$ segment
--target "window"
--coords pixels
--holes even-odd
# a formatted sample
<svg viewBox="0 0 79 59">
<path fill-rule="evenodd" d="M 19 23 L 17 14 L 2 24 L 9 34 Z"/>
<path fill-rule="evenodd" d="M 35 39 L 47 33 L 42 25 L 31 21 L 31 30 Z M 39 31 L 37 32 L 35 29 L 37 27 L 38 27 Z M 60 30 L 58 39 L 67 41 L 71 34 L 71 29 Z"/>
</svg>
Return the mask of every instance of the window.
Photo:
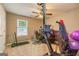
<svg viewBox="0 0 79 59">
<path fill-rule="evenodd" d="M 28 35 L 28 22 L 29 21 L 25 20 L 18 19 L 17 22 L 17 36 L 23 36 Z"/>
</svg>

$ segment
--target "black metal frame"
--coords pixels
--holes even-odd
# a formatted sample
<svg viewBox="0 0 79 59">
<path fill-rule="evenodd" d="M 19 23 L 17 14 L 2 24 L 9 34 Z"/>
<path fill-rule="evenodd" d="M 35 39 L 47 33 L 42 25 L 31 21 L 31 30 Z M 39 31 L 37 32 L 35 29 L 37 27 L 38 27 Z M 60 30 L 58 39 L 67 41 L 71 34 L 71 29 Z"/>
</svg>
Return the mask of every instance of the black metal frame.
<svg viewBox="0 0 79 59">
<path fill-rule="evenodd" d="M 46 6 L 45 5 L 47 4 L 43 3 L 42 2 L 42 6 L 43 16 L 43 28 L 44 26 L 46 24 L 45 21 L 46 23 L 45 18 L 46 13 L 45 15 L 46 11 Z"/>
<path fill-rule="evenodd" d="M 45 55 L 49 55 L 52 56 L 55 55 L 55 56 L 60 54 L 55 53 L 53 50 L 50 40 L 49 41 L 47 33 L 43 32 L 42 33 L 44 34 L 42 34 L 44 37 L 45 41 L 46 41 L 49 52 L 50 53 Z M 46 17 L 45 19 L 46 15 L 46 4 L 44 3 L 40 4 L 42 5 L 43 17 L 43 29 L 46 24 L 46 20 L 45 22 Z"/>
</svg>

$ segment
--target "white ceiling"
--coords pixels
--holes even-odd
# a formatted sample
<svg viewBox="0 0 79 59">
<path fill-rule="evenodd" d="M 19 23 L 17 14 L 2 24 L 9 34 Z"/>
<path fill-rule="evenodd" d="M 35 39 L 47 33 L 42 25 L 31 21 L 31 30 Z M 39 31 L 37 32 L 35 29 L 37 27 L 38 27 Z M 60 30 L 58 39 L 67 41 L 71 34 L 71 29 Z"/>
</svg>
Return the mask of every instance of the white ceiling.
<svg viewBox="0 0 79 59">
<path fill-rule="evenodd" d="M 39 7 L 37 4 L 33 3 L 4 3 L 3 5 L 6 11 L 13 13 L 19 14 L 20 15 L 32 17 L 36 16 L 36 14 L 33 14 L 32 11 L 38 11 Z M 75 4 L 69 3 L 70 4 L 66 3 L 48 3 L 47 5 L 46 3 L 47 12 L 51 12 L 55 15 L 66 12 L 67 11 L 68 11 L 79 8 L 79 4 Z"/>
</svg>

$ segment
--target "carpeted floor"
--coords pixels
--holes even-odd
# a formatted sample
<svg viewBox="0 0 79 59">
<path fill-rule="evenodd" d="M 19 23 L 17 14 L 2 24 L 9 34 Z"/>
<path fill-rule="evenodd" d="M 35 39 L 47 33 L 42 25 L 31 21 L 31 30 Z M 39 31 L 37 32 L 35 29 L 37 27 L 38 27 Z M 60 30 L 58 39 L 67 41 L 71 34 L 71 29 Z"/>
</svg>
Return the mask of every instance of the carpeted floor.
<svg viewBox="0 0 79 59">
<path fill-rule="evenodd" d="M 32 44 L 31 40 L 29 44 L 27 44 L 23 45 L 14 47 L 13 48 L 11 47 L 7 47 L 5 53 L 7 53 L 7 54 L 0 54 L 1 56 L 5 56 L 3 55 L 7 56 L 8 53 L 8 57 L 9 56 L 41 56 L 45 55 L 48 51 L 47 45 L 45 44 Z M 60 53 L 58 47 L 54 45 L 52 45 L 52 46 L 55 52 L 56 50 L 59 54 Z M 79 52 L 78 50 L 77 56 L 79 56 Z"/>
<path fill-rule="evenodd" d="M 48 52 L 48 49 L 46 44 L 35 44 L 35 45 L 31 43 L 33 42 L 28 43 L 30 44 L 27 44 L 15 47 L 11 48 L 12 47 L 7 47 L 5 52 L 8 53 L 9 56 L 42 56 Z M 56 48 L 54 47 L 56 46 L 52 45 L 53 48 Z M 57 50 L 58 52 L 60 51 L 58 50 Z"/>
</svg>

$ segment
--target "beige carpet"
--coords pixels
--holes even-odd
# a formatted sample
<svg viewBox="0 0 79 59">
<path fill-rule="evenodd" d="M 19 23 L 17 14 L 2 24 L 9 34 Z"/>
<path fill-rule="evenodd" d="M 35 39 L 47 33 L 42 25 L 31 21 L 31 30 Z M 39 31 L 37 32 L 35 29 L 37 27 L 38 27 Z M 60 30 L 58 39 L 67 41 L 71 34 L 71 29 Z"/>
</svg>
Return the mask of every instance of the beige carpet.
<svg viewBox="0 0 79 59">
<path fill-rule="evenodd" d="M 46 44 L 36 44 L 36 45 L 29 43 L 31 44 L 28 44 L 24 45 L 11 48 L 12 47 L 7 47 L 5 52 L 8 53 L 9 56 L 41 56 L 48 52 L 48 49 Z M 54 45 L 51 46 L 56 49 Z M 59 52 L 58 48 L 57 51 Z"/>
</svg>

